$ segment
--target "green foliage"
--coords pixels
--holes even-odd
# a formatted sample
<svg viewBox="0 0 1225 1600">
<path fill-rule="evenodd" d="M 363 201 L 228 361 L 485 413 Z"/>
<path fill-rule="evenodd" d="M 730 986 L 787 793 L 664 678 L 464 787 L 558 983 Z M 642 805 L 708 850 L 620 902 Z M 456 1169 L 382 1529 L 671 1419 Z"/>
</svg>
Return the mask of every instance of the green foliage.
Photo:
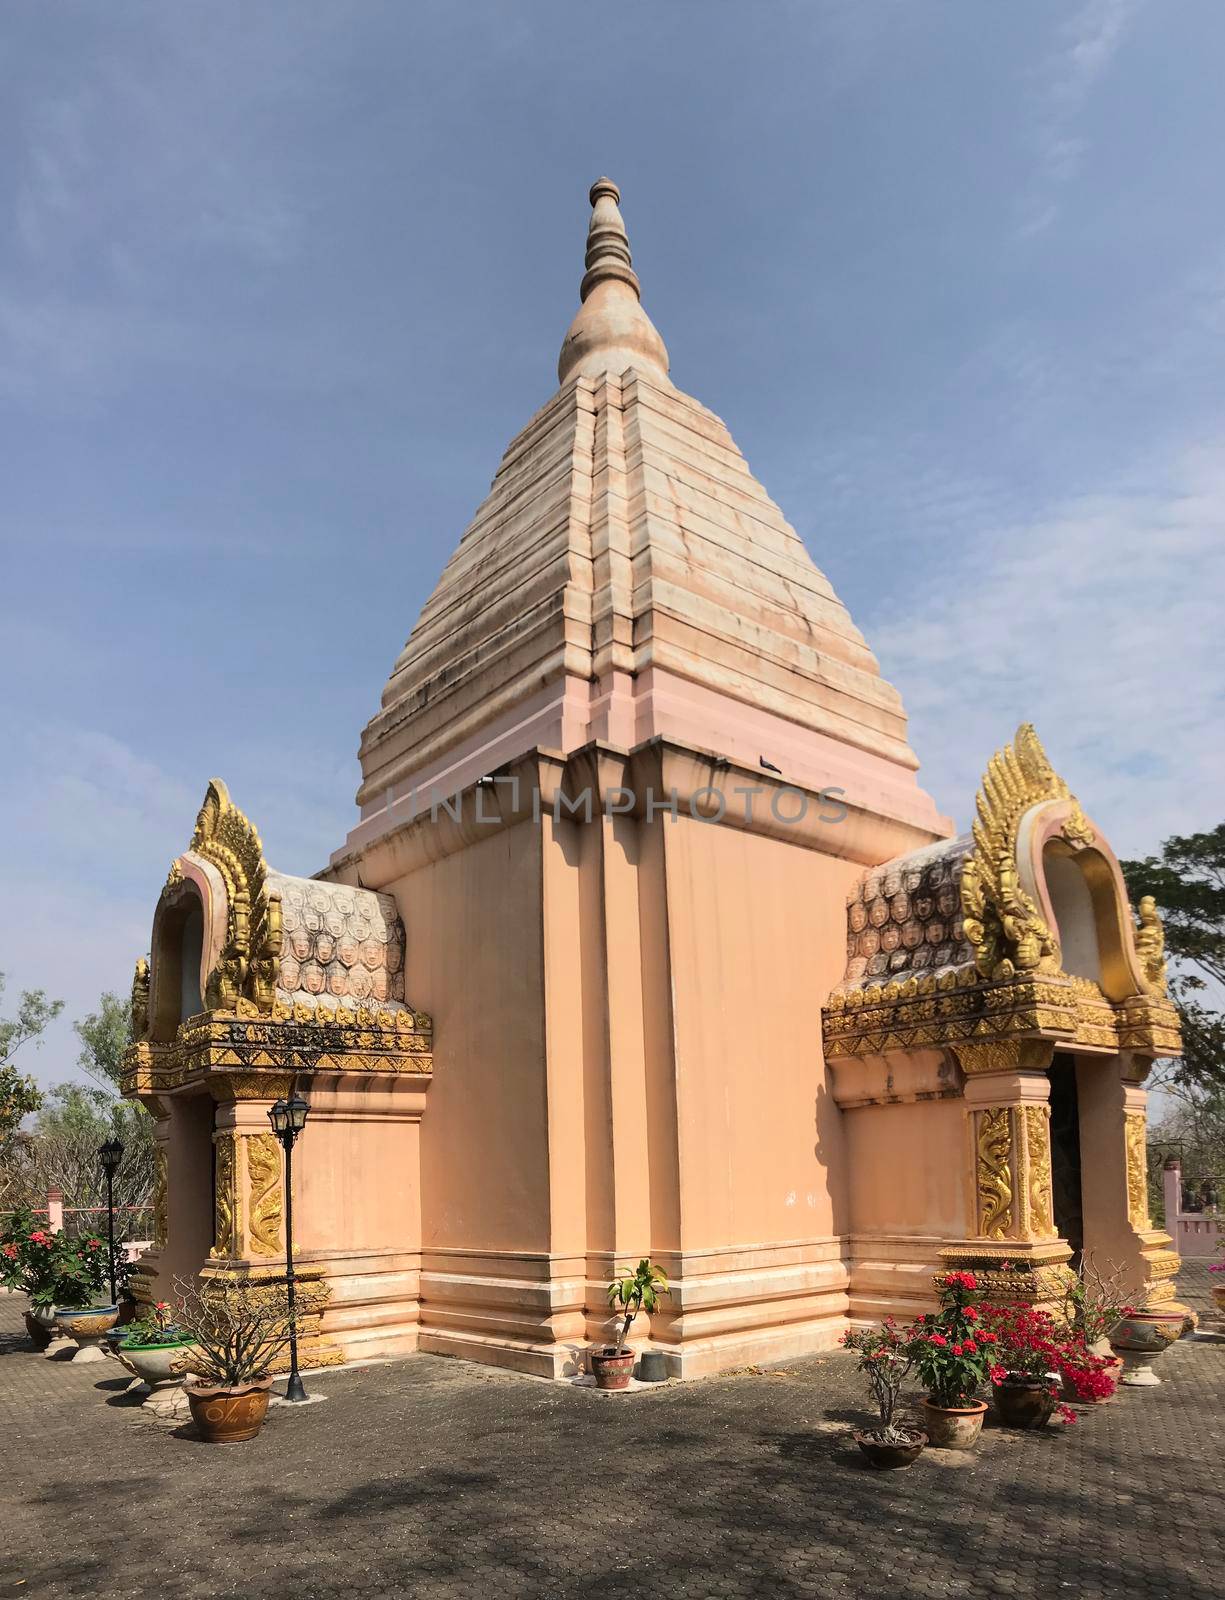
<svg viewBox="0 0 1225 1600">
<path fill-rule="evenodd" d="M 155 1304 L 150 1315 L 126 1325 L 122 1344 L 128 1348 L 147 1348 L 170 1345 L 191 1344 L 191 1339 L 174 1320 L 169 1303 L 162 1301 Z"/>
<path fill-rule="evenodd" d="M 49 1001 L 41 989 L 21 993 L 16 1017 L 0 1019 L 0 1162 L 4 1163 L 7 1175 L 7 1162 L 23 1118 L 41 1105 L 41 1096 L 32 1076 L 21 1073 L 10 1059 L 23 1045 L 33 1041 L 36 1045 L 48 1025 L 63 1008 L 63 1001 Z M 5 987 L 4 974 L 0 972 L 0 997 Z"/>
<path fill-rule="evenodd" d="M 22 991 L 16 1017 L 11 1019 L 0 1018 L 0 1059 L 8 1059 L 23 1045 L 31 1041 L 37 1041 L 50 1023 L 63 1009 L 63 1000 L 49 1001 L 44 990 Z M 0 972 L 0 996 L 3 995 L 5 984 L 4 974 Z"/>
<path fill-rule="evenodd" d="M 1164 843 L 1159 856 L 1120 863 L 1133 901 L 1150 894 L 1156 902 L 1164 923 L 1167 955 L 1172 962 L 1168 987 L 1181 1015 L 1185 1053 L 1170 1075 L 1169 1084 L 1220 1097 L 1225 1094 L 1225 1018 L 1213 1001 L 1225 985 L 1225 827 L 1225 823 L 1210 832 L 1169 838 Z"/>
<path fill-rule="evenodd" d="M 38 1109 L 42 1103 L 42 1096 L 31 1076 L 22 1074 L 10 1062 L 0 1064 L 0 1151 L 6 1151 L 26 1115 Z"/>
<path fill-rule="evenodd" d="M 616 1346 L 617 1355 L 622 1352 L 632 1321 L 640 1309 L 652 1314 L 658 1307 L 658 1296 L 670 1294 L 666 1274 L 646 1258 L 642 1258 L 633 1274 L 612 1280 L 607 1287 L 608 1304 L 613 1310 L 622 1309 L 625 1315 Z"/>
<path fill-rule="evenodd" d="M 131 1042 L 130 1007 L 128 1002 L 108 990 L 100 996 L 99 1010 L 73 1023 L 74 1029 L 82 1043 L 77 1063 L 95 1082 L 110 1090 L 118 1088 L 123 1053 Z"/>
</svg>

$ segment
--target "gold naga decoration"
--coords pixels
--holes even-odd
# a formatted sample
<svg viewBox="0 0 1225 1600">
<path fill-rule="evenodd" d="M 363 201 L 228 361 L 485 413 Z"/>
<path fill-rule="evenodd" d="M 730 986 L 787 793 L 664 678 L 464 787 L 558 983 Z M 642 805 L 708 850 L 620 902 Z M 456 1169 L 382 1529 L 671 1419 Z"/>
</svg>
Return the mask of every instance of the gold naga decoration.
<svg viewBox="0 0 1225 1600">
<path fill-rule="evenodd" d="M 1163 924 L 1154 899 L 1150 894 L 1141 898 L 1137 906 L 1138 922 L 1134 937 L 1136 949 L 1146 981 L 1152 992 L 1162 994 L 1166 992 L 1167 973 L 1164 958 L 1165 941 Z"/>
<path fill-rule="evenodd" d="M 245 1139 L 250 1190 L 249 1234 L 252 1251 L 265 1255 L 277 1255 L 280 1250 L 280 1228 L 282 1212 L 281 1181 L 281 1151 L 272 1134 L 261 1134 Z"/>
<path fill-rule="evenodd" d="M 1049 1133 L 1048 1108 L 1042 1105 L 1028 1105 L 1023 1108 L 1027 1170 L 1026 1236 L 1040 1239 L 1056 1234 L 1053 1216 L 1052 1173 Z"/>
<path fill-rule="evenodd" d="M 143 957 L 136 962 L 130 1000 L 130 1015 L 131 1035 L 133 1042 L 142 1039 L 148 1034 L 150 994 L 150 963 L 148 957 Z"/>
<path fill-rule="evenodd" d="M 214 1212 L 214 1244 L 210 1253 L 214 1258 L 232 1256 L 240 1253 L 240 1203 L 237 1185 L 236 1137 L 228 1131 L 216 1140 Z"/>
<path fill-rule="evenodd" d="M 1051 765 L 1031 724 L 1021 724 L 1013 742 L 991 758 L 976 800 L 976 818 L 973 825 L 974 848 L 962 866 L 961 889 L 965 936 L 973 949 L 977 971 L 987 978 L 1006 978 L 1018 971 L 1058 971 L 1061 963 L 1059 941 L 1019 882 L 1016 853 L 1019 824 L 1024 813 L 1042 800 L 1071 799 L 1070 790 Z M 1091 832 L 1078 806 L 1069 820 L 1082 839 Z"/>
<path fill-rule="evenodd" d="M 224 782 L 212 779 L 197 820 L 190 848 L 219 871 L 226 885 L 228 903 L 227 934 L 221 955 L 208 979 L 205 1002 L 210 1010 L 235 1011 L 243 998 L 261 1014 L 272 1010 L 282 938 L 281 903 L 267 893 L 267 868 L 258 831 L 230 799 Z"/>
<path fill-rule="evenodd" d="M 999 1107 L 983 1111 L 980 1121 L 977 1142 L 977 1188 L 979 1200 L 979 1234 L 983 1237 L 997 1239 L 1005 1237 L 1009 1230 L 1012 1211 L 1012 1178 L 1011 1167 L 1012 1143 L 1009 1107 Z"/>
<path fill-rule="evenodd" d="M 168 1159 L 165 1144 L 158 1143 L 155 1152 L 154 1185 L 153 1194 L 153 1221 L 154 1245 L 160 1249 L 166 1245 L 168 1233 L 167 1224 Z"/>
<path fill-rule="evenodd" d="M 1137 1231 L 1146 1231 L 1150 1226 L 1147 1183 L 1146 1113 L 1138 1110 L 1127 1112 L 1125 1116 L 1125 1134 L 1128 1204 L 1128 1220 Z"/>
</svg>

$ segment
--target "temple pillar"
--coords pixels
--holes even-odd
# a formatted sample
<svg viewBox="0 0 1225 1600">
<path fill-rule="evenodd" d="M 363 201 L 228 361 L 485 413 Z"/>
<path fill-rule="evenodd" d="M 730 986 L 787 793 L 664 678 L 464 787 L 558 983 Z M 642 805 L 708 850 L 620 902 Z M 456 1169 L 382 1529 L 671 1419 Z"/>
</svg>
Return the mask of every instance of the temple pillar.
<svg viewBox="0 0 1225 1600">
<path fill-rule="evenodd" d="M 294 1080 L 290 1073 L 261 1072 L 210 1077 L 207 1088 L 216 1104 L 213 1137 L 214 1242 L 199 1277 L 206 1294 L 210 1280 L 238 1280 L 256 1296 L 263 1292 L 280 1297 L 286 1285 L 284 1159 L 281 1145 L 272 1132 L 268 1113 L 275 1101 L 291 1094 Z M 345 1355 L 321 1330 L 322 1311 L 331 1291 L 322 1265 L 300 1258 L 295 1250 L 295 1267 L 299 1362 L 302 1369 L 342 1363 Z M 275 1371 L 287 1370 L 290 1356 L 286 1348 L 272 1365 Z M 299 1140 L 299 1163 L 304 1154 Z M 295 1199 L 299 1187 L 295 1173 Z"/>
<path fill-rule="evenodd" d="M 1173 1301 L 1179 1260 L 1168 1232 L 1154 1226 L 1149 1213 L 1146 1138 L 1148 1093 L 1142 1082 L 1152 1064 L 1147 1058 L 1124 1052 L 1112 1061 L 1079 1056 L 1076 1071 L 1081 1147 L 1082 1196 L 1086 1255 L 1093 1255 L 1100 1271 L 1124 1270 L 1126 1291 L 1154 1306 Z"/>
<path fill-rule="evenodd" d="M 946 1266 L 974 1271 L 988 1300 L 1022 1300 L 1041 1309 L 1055 1310 L 1061 1302 L 1073 1251 L 1056 1231 L 1052 1188 L 1048 1068 L 1054 1047 L 1041 1039 L 955 1047 L 964 1072 L 966 1216 L 972 1221 L 973 1236 L 948 1244 L 940 1253 Z"/>
</svg>

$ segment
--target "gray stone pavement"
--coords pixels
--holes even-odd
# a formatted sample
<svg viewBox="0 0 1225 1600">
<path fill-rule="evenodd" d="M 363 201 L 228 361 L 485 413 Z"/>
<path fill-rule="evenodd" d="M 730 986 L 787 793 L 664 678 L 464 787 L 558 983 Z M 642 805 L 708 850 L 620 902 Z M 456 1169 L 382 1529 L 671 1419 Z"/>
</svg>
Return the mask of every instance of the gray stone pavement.
<svg viewBox="0 0 1225 1600">
<path fill-rule="evenodd" d="M 1028 1434 L 988 1427 L 975 1456 L 928 1451 L 909 1472 L 877 1474 L 864 1466 L 846 1431 L 865 1414 L 851 1359 L 840 1353 L 624 1397 L 607 1397 L 428 1356 L 310 1379 L 327 1404 L 273 1410 L 261 1436 L 249 1444 L 219 1448 L 144 1421 L 111 1364 L 80 1365 L 34 1355 L 18 1335 L 20 1301 L 0 1296 L 1 1596 L 295 1597 L 617 1597 L 649 1588 L 667 1596 L 1116 1596 L 1216 1600 L 1225 1592 L 1225 1340 L 1183 1340 L 1160 1359 L 1164 1384 L 1082 1412 L 1079 1424 Z M 1181 1279 L 1184 1293 L 1206 1308 L 1208 1275 L 1198 1266 Z"/>
</svg>

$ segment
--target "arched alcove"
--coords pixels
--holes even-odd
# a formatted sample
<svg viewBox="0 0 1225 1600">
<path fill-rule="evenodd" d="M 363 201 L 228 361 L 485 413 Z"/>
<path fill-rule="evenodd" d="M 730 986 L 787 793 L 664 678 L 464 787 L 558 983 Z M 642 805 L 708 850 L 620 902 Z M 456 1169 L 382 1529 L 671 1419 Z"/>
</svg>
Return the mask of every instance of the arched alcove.
<svg viewBox="0 0 1225 1600">
<path fill-rule="evenodd" d="M 1102 963 L 1093 893 L 1079 857 L 1061 838 L 1046 841 L 1042 854 L 1043 871 L 1061 949 L 1061 965 L 1065 972 L 1100 984 L 1102 980 Z"/>
<path fill-rule="evenodd" d="M 163 901 L 155 918 L 150 979 L 150 1036 L 154 1041 L 167 1042 L 173 1040 L 181 1021 L 204 1010 L 201 983 L 205 928 L 203 903 L 194 885 L 185 883 L 172 901 Z"/>
</svg>

